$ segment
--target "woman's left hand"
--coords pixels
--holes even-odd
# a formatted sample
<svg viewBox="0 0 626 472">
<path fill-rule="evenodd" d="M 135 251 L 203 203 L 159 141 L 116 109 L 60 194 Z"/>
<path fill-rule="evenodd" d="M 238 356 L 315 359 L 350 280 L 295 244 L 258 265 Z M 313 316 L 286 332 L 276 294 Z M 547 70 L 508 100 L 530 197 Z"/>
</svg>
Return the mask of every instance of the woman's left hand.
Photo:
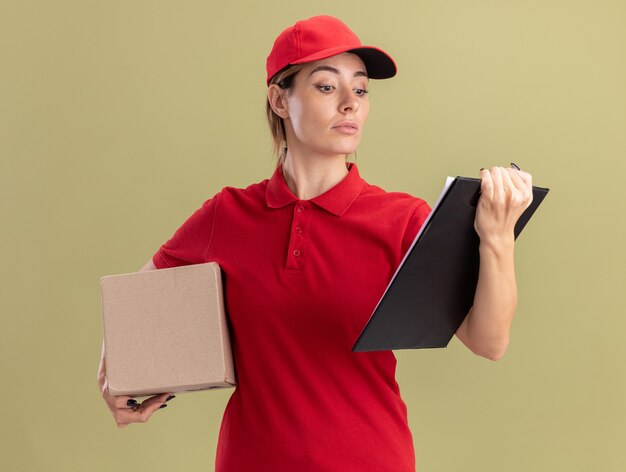
<svg viewBox="0 0 626 472">
<path fill-rule="evenodd" d="M 513 242 L 515 225 L 521 215 L 531 203 L 533 198 L 532 187 L 532 177 L 529 173 L 509 167 L 492 167 L 480 170 L 481 184 L 481 196 L 478 202 L 474 227 L 480 238 L 481 243 L 496 244 Z"/>
<path fill-rule="evenodd" d="M 474 227 L 480 238 L 480 266 L 473 306 L 456 333 L 460 340 L 474 353 L 496 361 L 503 356 L 508 346 L 510 329 L 517 302 L 517 291 L 514 269 L 514 228 L 519 218 L 532 201 L 532 178 L 530 174 L 513 168 L 493 167 L 481 170 L 481 195 L 478 202 L 474 223 Z"/>
</svg>

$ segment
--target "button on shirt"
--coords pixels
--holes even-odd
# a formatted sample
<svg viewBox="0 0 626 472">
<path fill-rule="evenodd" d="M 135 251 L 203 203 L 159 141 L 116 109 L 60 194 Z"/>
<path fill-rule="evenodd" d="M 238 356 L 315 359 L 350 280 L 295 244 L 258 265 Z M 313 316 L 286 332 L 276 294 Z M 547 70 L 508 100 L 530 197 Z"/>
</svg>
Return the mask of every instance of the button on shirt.
<svg viewBox="0 0 626 472">
<path fill-rule="evenodd" d="M 215 465 L 218 472 L 261 471 L 380 471 L 407 472 L 415 470 L 414 448 L 407 420 L 407 409 L 395 379 L 396 359 L 392 351 L 358 352 L 350 351 L 431 208 L 425 201 L 403 192 L 388 192 L 361 179 L 356 163 L 347 163 L 348 175 L 331 189 L 311 200 L 300 200 L 288 187 L 279 166 L 270 178 L 243 188 L 225 187 L 200 207 L 152 257 L 157 268 L 162 268 L 216 261 L 222 269 L 225 304 L 230 323 L 232 348 L 238 384 L 227 403 L 220 428 Z"/>
</svg>

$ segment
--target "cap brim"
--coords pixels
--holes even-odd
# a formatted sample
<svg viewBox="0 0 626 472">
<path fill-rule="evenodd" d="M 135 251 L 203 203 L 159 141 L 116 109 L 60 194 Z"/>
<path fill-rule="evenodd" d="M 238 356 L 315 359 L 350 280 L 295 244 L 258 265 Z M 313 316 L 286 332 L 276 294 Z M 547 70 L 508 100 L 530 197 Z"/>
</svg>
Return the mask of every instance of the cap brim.
<svg viewBox="0 0 626 472">
<path fill-rule="evenodd" d="M 394 60 L 385 52 L 379 48 L 368 46 L 364 46 L 359 48 L 350 50 L 349 51 L 358 55 L 363 61 L 366 66 L 369 77 L 375 79 L 383 79 L 390 78 L 396 75 L 397 71 L 397 66 Z"/>
<path fill-rule="evenodd" d="M 366 66 L 368 77 L 372 79 L 383 79 L 390 78 L 396 75 L 397 71 L 397 67 L 395 61 L 385 52 L 381 49 L 371 46 L 362 46 L 353 48 L 342 46 L 319 51 L 314 54 L 301 58 L 297 61 L 292 62 L 289 64 L 298 64 L 310 62 L 327 58 L 345 52 L 351 52 L 359 56 Z"/>
</svg>

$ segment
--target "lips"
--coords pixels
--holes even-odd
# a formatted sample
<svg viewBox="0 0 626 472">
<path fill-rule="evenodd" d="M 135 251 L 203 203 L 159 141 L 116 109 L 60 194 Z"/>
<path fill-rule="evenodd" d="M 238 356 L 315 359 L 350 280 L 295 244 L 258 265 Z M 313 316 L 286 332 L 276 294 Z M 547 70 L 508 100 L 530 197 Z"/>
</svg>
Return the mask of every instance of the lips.
<svg viewBox="0 0 626 472">
<path fill-rule="evenodd" d="M 356 130 L 358 130 L 358 125 L 353 121 L 348 120 L 344 120 L 336 124 L 333 128 L 352 128 Z"/>
<path fill-rule="evenodd" d="M 359 132 L 358 129 L 358 125 L 353 121 L 345 120 L 338 123 L 333 127 L 337 132 L 348 135 L 355 135 Z"/>
</svg>

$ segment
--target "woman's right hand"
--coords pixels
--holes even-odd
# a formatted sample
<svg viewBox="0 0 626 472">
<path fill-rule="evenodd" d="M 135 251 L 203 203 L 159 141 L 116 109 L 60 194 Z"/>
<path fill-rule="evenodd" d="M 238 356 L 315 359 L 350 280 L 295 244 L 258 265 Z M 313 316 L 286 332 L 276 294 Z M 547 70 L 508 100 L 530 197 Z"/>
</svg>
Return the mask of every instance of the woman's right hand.
<svg viewBox="0 0 626 472">
<path fill-rule="evenodd" d="M 132 423 L 146 423 L 156 410 L 167 406 L 166 402 L 176 397 L 172 394 L 166 393 L 155 395 L 146 399 L 142 402 L 138 403 L 130 396 L 113 396 L 108 391 L 107 385 L 104 344 L 103 343 L 102 356 L 100 362 L 98 373 L 98 385 L 104 399 L 113 416 L 116 423 L 119 428 L 123 428 Z"/>
</svg>

